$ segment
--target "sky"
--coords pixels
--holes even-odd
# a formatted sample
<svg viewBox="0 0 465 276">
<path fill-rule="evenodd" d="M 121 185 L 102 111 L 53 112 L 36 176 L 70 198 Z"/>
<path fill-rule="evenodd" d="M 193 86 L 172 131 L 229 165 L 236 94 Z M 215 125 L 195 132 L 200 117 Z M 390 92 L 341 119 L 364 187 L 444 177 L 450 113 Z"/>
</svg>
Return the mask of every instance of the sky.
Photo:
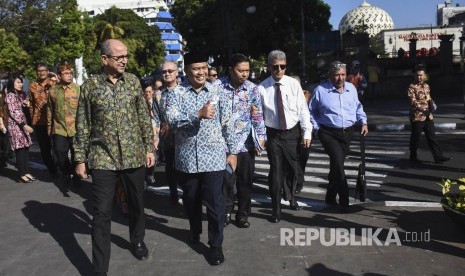
<svg viewBox="0 0 465 276">
<path fill-rule="evenodd" d="M 445 0 L 366 0 L 366 2 L 373 6 L 380 8 L 387 12 L 392 18 L 394 22 L 395 28 L 402 28 L 424 26 L 436 25 L 436 18 L 437 4 L 442 4 Z M 322 0 L 331 6 L 331 13 L 330 22 L 333 26 L 333 29 L 338 29 L 339 23 L 342 18 L 346 13 L 362 4 L 364 0 Z M 465 6 L 465 0 L 453 0 L 452 5 L 460 4 L 460 6 Z"/>
</svg>

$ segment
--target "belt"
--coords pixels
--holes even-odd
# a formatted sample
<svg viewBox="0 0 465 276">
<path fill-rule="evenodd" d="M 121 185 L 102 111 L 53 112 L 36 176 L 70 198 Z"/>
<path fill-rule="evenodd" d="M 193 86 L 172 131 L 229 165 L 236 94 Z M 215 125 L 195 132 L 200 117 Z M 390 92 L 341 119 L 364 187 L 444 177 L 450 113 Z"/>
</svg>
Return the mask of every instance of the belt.
<svg viewBox="0 0 465 276">
<path fill-rule="evenodd" d="M 353 131 L 353 126 L 352 126 L 345 128 L 341 128 L 329 127 L 324 125 L 320 125 L 320 128 L 330 131 L 336 132 L 340 132 L 344 133 L 348 132 Z"/>
<path fill-rule="evenodd" d="M 295 126 L 289 129 L 282 130 L 269 127 L 268 126 L 266 127 L 267 129 L 268 130 L 275 133 L 285 133 L 294 131 L 298 128 L 298 124 L 295 125 Z"/>
</svg>

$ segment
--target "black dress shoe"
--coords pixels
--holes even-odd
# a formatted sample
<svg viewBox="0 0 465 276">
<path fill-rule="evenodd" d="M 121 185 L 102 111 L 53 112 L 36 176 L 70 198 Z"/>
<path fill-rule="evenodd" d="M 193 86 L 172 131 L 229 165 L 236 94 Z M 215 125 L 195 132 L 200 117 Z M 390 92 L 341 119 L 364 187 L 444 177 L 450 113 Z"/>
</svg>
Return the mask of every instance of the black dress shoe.
<svg viewBox="0 0 465 276">
<path fill-rule="evenodd" d="M 250 227 L 250 223 L 248 222 L 247 218 L 238 218 L 240 219 L 236 219 L 237 223 L 237 227 L 242 228 L 248 228 Z"/>
<path fill-rule="evenodd" d="M 298 194 L 302 191 L 303 187 L 300 186 L 296 187 L 295 195 L 296 194 Z"/>
<path fill-rule="evenodd" d="M 280 221 L 280 216 L 278 215 L 272 215 L 268 220 L 270 221 L 268 222 L 277 223 Z"/>
<path fill-rule="evenodd" d="M 210 264 L 211 265 L 218 265 L 224 262 L 225 258 L 221 247 L 210 247 L 209 253 L 208 256 L 208 261 Z"/>
<path fill-rule="evenodd" d="M 147 259 L 148 255 L 148 250 L 144 242 L 143 241 L 141 242 L 132 243 L 131 246 L 131 251 L 134 256 L 139 260 L 143 260 Z"/>
<path fill-rule="evenodd" d="M 330 206 L 337 206 L 338 204 L 336 200 L 337 199 L 332 199 L 326 198 L 325 201 L 326 204 Z"/>
<path fill-rule="evenodd" d="M 416 158 L 410 157 L 409 159 L 410 163 L 414 164 L 418 164 L 422 163 L 420 160 L 415 157 Z"/>
<path fill-rule="evenodd" d="M 227 213 L 225 214 L 224 223 L 224 227 L 228 226 L 231 222 L 231 213 Z"/>
<path fill-rule="evenodd" d="M 449 157 L 442 157 L 437 159 L 436 158 L 435 163 L 440 163 L 438 164 L 449 161 L 451 158 Z"/>
<path fill-rule="evenodd" d="M 339 205 L 339 210 L 341 214 L 347 214 L 352 212 L 352 211 L 349 205 L 341 205 L 340 207 Z"/>
<path fill-rule="evenodd" d="M 300 210 L 300 206 L 298 205 L 297 201 L 293 200 L 291 200 L 290 204 L 290 208 L 293 210 Z"/>
</svg>

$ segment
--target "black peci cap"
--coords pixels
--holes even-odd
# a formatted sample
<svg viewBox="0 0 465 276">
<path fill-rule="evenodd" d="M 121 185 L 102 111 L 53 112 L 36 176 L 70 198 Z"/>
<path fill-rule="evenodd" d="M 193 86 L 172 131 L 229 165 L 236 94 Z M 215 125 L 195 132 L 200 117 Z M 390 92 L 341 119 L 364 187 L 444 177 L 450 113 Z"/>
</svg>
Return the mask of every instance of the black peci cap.
<svg viewBox="0 0 465 276">
<path fill-rule="evenodd" d="M 205 54 L 200 52 L 191 51 L 191 52 L 185 54 L 184 57 L 184 63 L 186 66 L 191 64 L 194 63 L 208 62 L 208 55 Z"/>
</svg>

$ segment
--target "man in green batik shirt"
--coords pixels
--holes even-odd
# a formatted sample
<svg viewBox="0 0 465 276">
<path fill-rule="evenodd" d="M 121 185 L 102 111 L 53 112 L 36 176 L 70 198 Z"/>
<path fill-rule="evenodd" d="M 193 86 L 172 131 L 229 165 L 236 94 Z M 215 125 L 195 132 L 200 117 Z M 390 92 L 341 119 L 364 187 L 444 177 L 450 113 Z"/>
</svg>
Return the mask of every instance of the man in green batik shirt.
<svg viewBox="0 0 465 276">
<path fill-rule="evenodd" d="M 145 219 L 143 198 L 145 171 L 144 165 L 148 167 L 153 166 L 155 161 L 153 132 L 147 106 L 144 99 L 140 82 L 136 76 L 125 71 L 129 57 L 126 45 L 117 39 L 109 39 L 102 43 L 101 50 L 101 58 L 103 65 L 103 73 L 90 78 L 81 87 L 76 122 L 75 150 L 76 172 L 81 178 L 87 178 L 86 162 L 91 170 L 92 178 L 92 202 L 94 213 L 92 235 L 93 268 L 97 275 L 107 275 L 110 255 L 110 236 L 112 201 L 116 184 L 119 179 L 128 202 L 131 251 L 138 260 L 145 260 L 148 256 L 148 251 L 143 241 L 145 233 Z"/>
<path fill-rule="evenodd" d="M 75 127 L 75 121 L 80 89 L 79 84 L 73 83 L 72 67 L 68 64 L 63 64 L 58 67 L 58 74 L 61 81 L 50 89 L 47 108 L 47 132 L 51 137 L 53 150 L 56 157 L 57 166 L 60 170 L 64 182 L 67 186 L 70 181 L 70 176 L 73 175 L 72 181 L 76 186 L 80 186 L 80 180 L 74 172 L 74 166 L 70 163 L 74 158 L 73 138 L 76 132 Z M 68 152 L 71 152 L 71 161 L 68 157 Z"/>
</svg>

